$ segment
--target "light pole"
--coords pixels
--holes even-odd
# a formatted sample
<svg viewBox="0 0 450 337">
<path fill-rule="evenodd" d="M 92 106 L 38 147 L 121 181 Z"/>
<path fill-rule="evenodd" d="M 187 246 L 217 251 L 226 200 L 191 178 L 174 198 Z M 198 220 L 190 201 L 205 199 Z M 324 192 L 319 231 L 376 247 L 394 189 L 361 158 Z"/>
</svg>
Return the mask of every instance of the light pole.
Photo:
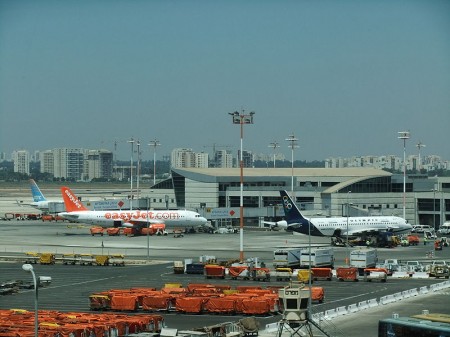
<svg viewBox="0 0 450 337">
<path fill-rule="evenodd" d="M 148 145 L 151 146 L 153 146 L 153 166 L 154 170 L 153 175 L 153 185 L 157 184 L 156 183 L 156 147 L 161 145 L 159 141 L 156 139 L 152 140 L 154 141 L 150 141 Z"/>
<path fill-rule="evenodd" d="M 276 165 L 276 160 L 275 153 L 276 149 L 280 147 L 279 143 L 275 141 L 274 141 L 270 143 L 268 147 L 272 148 L 274 152 L 273 153 L 273 166 L 275 169 Z"/>
<path fill-rule="evenodd" d="M 140 170 L 140 141 L 138 140 L 136 141 L 137 149 L 137 175 L 136 173 L 137 179 L 137 187 L 136 185 L 137 191 L 136 195 L 137 193 L 138 204 L 139 202 L 139 188 Z"/>
<path fill-rule="evenodd" d="M 436 232 L 436 228 L 435 213 L 435 194 L 437 190 L 435 189 L 437 188 L 433 188 L 433 215 L 433 228 Z"/>
<path fill-rule="evenodd" d="M 289 142 L 289 145 L 288 145 L 291 149 L 291 196 L 294 200 L 295 199 L 294 196 L 294 148 L 296 148 L 298 147 L 297 143 L 298 139 L 296 138 L 295 137 L 293 133 L 286 138 L 285 140 Z"/>
<path fill-rule="evenodd" d="M 22 267 L 23 270 L 32 274 L 33 282 L 34 286 L 35 298 L 34 302 L 35 308 L 34 337 L 38 337 L 38 325 L 39 327 L 38 318 L 38 288 L 36 276 L 34 272 L 33 267 L 31 264 L 23 264 Z"/>
<path fill-rule="evenodd" d="M 346 214 L 347 218 L 346 227 L 346 264 L 349 265 L 350 258 L 349 247 L 349 241 L 348 237 L 349 227 L 349 196 L 351 192 L 352 191 L 348 191 L 347 194 Z"/>
<path fill-rule="evenodd" d="M 421 148 L 426 147 L 425 143 L 424 145 L 420 140 L 419 143 L 416 145 L 418 149 L 418 172 L 421 173 L 422 166 L 421 159 Z"/>
<path fill-rule="evenodd" d="M 240 262 L 244 262 L 243 241 L 243 225 L 244 227 L 243 212 L 244 208 L 243 203 L 243 143 L 243 124 L 253 124 L 253 117 L 256 112 L 250 112 L 249 114 L 245 114 L 243 109 L 241 113 L 237 111 L 228 114 L 232 116 L 232 124 L 240 124 Z"/>
<path fill-rule="evenodd" d="M 130 193 L 131 191 L 130 200 L 130 210 L 132 210 L 133 190 L 133 157 L 134 145 L 135 141 L 132 137 L 129 141 L 126 141 L 131 144 L 131 151 L 130 170 Z"/>
<path fill-rule="evenodd" d="M 398 139 L 402 139 L 403 141 L 403 217 L 406 221 L 406 140 L 410 138 L 410 132 L 408 131 L 400 131 L 402 132 L 398 132 Z"/>
<path fill-rule="evenodd" d="M 147 222 L 147 262 L 148 264 L 150 259 L 149 254 L 149 245 L 150 247 L 149 240 L 149 233 L 150 221 L 149 216 L 150 202 L 150 198 L 151 197 L 147 196 L 147 218 L 146 216 Z"/>
</svg>

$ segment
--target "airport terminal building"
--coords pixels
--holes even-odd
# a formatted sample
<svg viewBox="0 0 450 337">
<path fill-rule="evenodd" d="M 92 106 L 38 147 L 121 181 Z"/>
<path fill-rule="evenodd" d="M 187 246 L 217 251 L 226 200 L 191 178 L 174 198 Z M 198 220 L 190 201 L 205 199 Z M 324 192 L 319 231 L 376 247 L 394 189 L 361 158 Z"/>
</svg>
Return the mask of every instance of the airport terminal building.
<svg viewBox="0 0 450 337">
<path fill-rule="evenodd" d="M 350 216 L 375 215 L 393 215 L 402 217 L 405 211 L 405 218 L 412 224 L 434 225 L 436 229 L 446 220 L 450 220 L 450 177 L 437 177 L 429 178 L 425 175 L 407 175 L 405 181 L 403 175 L 396 175 L 380 169 L 367 168 L 245 168 L 243 174 L 243 200 L 245 225 L 262 226 L 263 220 L 270 221 L 284 217 L 279 190 L 285 190 L 294 195 L 298 206 L 303 211 L 305 216 L 347 216 L 347 211 Z M 172 168 L 170 178 L 151 187 L 149 197 L 152 201 L 152 207 L 173 206 L 180 208 L 195 209 L 211 221 L 235 225 L 239 223 L 240 189 L 241 174 L 239 168 Z"/>
</svg>

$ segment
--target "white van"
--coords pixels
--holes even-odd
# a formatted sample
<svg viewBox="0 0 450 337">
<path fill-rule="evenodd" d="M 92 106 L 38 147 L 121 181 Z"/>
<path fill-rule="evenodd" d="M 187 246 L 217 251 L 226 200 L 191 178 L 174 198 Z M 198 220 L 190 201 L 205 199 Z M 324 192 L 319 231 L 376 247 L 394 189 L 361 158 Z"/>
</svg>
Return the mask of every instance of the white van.
<svg viewBox="0 0 450 337">
<path fill-rule="evenodd" d="M 445 235 L 450 234 L 450 222 L 443 222 L 445 223 L 441 225 L 438 231 L 439 234 Z"/>
<path fill-rule="evenodd" d="M 430 226 L 426 225 L 416 225 L 412 228 L 411 232 L 416 233 L 422 233 L 426 231 L 431 231 L 434 229 Z"/>
</svg>

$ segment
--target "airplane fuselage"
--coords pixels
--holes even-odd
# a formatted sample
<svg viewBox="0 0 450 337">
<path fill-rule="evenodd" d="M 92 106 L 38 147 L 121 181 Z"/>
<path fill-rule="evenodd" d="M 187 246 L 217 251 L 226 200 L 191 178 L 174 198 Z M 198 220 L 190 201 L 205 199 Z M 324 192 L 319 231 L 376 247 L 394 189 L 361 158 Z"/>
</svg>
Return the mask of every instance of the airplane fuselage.
<svg viewBox="0 0 450 337">
<path fill-rule="evenodd" d="M 312 218 L 309 220 L 312 225 L 311 228 L 311 235 L 322 236 L 333 236 L 337 234 L 344 235 L 353 235 L 356 233 L 383 231 L 390 231 L 396 234 L 406 233 L 411 231 L 411 225 L 407 224 L 405 220 L 399 217 L 391 216 L 376 216 L 372 217 L 352 217 L 316 218 Z M 293 226 L 293 230 L 308 235 L 308 220 L 303 220 L 298 225 Z"/>
<path fill-rule="evenodd" d="M 58 214 L 69 220 L 106 227 L 114 227 L 121 226 L 125 224 L 139 224 L 144 227 L 146 223 L 163 223 L 169 226 L 182 226 L 180 227 L 201 225 L 206 223 L 206 219 L 202 217 L 197 213 L 192 211 L 165 210 L 159 211 L 148 211 L 135 210 L 131 211 L 83 211 L 65 212 Z"/>
</svg>

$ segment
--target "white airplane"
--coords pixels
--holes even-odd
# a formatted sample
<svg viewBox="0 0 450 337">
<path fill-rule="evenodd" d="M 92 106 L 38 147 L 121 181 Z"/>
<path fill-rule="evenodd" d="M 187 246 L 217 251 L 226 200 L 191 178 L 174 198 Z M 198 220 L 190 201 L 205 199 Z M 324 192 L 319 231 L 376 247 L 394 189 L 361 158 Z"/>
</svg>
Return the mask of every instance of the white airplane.
<svg viewBox="0 0 450 337">
<path fill-rule="evenodd" d="M 395 234 L 407 233 L 411 231 L 412 227 L 405 219 L 394 216 L 379 216 L 357 217 L 349 217 L 347 223 L 347 217 L 329 217 L 321 218 L 313 217 L 309 219 L 304 217 L 294 202 L 289 196 L 286 191 L 279 191 L 282 198 L 282 204 L 285 214 L 285 220 L 279 221 L 272 225 L 282 228 L 288 228 L 299 233 L 314 236 L 322 236 L 335 237 L 365 235 L 376 234 L 380 232 L 391 232 Z"/>
<path fill-rule="evenodd" d="M 39 188 L 37 184 L 34 180 L 35 179 L 30 179 L 30 184 L 33 201 L 30 205 L 31 206 L 44 211 L 48 211 L 49 207 L 49 203 L 53 202 L 57 203 L 61 203 L 63 199 L 55 200 L 47 200 Z"/>
<path fill-rule="evenodd" d="M 128 210 L 118 211 L 114 210 L 106 211 L 92 211 L 85 207 L 73 192 L 67 187 L 61 187 L 61 191 L 65 205 L 67 211 L 57 214 L 68 220 L 89 224 L 98 225 L 104 227 L 119 227 L 142 228 L 146 227 L 150 224 L 163 224 L 174 227 L 188 227 L 206 224 L 207 220 L 198 213 L 193 211 L 183 210 Z"/>
</svg>

